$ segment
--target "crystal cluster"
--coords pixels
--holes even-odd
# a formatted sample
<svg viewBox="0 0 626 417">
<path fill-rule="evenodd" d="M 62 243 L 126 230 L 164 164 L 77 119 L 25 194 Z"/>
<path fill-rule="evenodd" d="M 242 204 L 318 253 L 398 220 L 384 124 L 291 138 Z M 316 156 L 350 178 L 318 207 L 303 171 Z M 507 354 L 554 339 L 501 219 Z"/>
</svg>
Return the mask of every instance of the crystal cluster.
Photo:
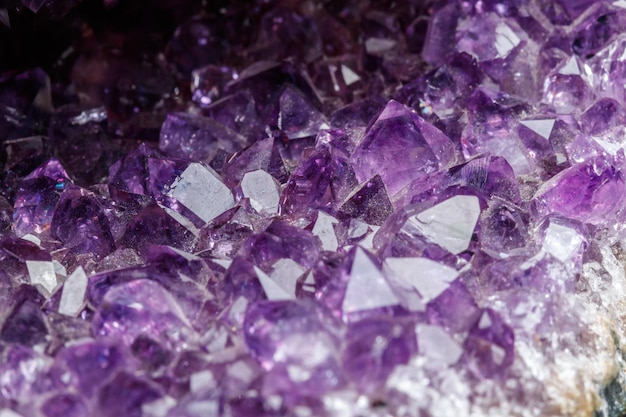
<svg viewBox="0 0 626 417">
<path fill-rule="evenodd" d="M 12 0 L 0 9 L 0 417 L 208 417 L 212 416 L 365 417 L 557 416 L 620 417 L 626 410 L 626 0 L 215 1 L 129 0 Z"/>
</svg>

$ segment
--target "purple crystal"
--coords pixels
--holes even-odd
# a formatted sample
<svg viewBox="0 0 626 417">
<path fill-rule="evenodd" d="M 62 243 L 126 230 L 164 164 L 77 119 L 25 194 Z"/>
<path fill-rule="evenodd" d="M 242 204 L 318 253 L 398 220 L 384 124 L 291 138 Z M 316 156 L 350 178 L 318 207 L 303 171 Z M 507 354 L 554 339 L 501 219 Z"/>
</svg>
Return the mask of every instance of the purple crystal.
<svg viewBox="0 0 626 417">
<path fill-rule="evenodd" d="M 72 188 L 63 193 L 58 203 L 50 226 L 53 238 L 60 240 L 65 247 L 76 253 L 92 253 L 98 258 L 104 257 L 115 249 L 114 239 L 111 233 L 109 221 L 102 206 L 103 204 L 95 195 L 83 189 L 76 189 Z"/>
<path fill-rule="evenodd" d="M 470 361 L 475 360 L 480 373 L 487 378 L 494 377 L 502 374 L 504 370 L 512 365 L 515 356 L 514 347 L 514 332 L 494 311 L 487 309 L 482 312 L 480 318 L 472 328 L 464 344 L 465 351 Z"/>
<path fill-rule="evenodd" d="M 69 394 L 61 394 L 48 399 L 43 405 L 41 409 L 44 416 L 47 417 L 60 417 L 64 416 L 71 417 L 85 417 L 89 416 L 87 407 L 79 397 Z"/>
<path fill-rule="evenodd" d="M 22 236 L 29 233 L 44 233 L 50 226 L 58 200 L 70 181 L 68 175 L 58 160 L 52 159 L 24 178 L 16 196 L 13 215 L 17 235 Z"/>
<path fill-rule="evenodd" d="M 414 324 L 410 321 L 393 320 L 386 317 L 366 319 L 350 325 L 346 334 L 347 344 L 342 353 L 345 371 L 361 390 L 367 393 L 375 393 L 397 365 L 407 363 L 417 350 L 416 338 L 414 330 Z"/>
<path fill-rule="evenodd" d="M 108 417 L 118 416 L 124 414 L 130 417 L 140 417 L 142 414 L 142 405 L 160 398 L 162 394 L 159 389 L 146 381 L 122 371 L 114 377 L 111 381 L 103 387 L 99 395 L 98 404 L 103 416 Z"/>
<path fill-rule="evenodd" d="M 210 119 L 198 116 L 195 117 L 185 113 L 176 113 L 168 115 L 161 130 L 159 145 L 159 149 L 169 156 L 175 158 L 183 158 L 198 161 L 210 161 L 215 155 L 218 149 L 222 149 L 232 153 L 243 146 L 245 139 L 226 127 Z"/>
<path fill-rule="evenodd" d="M 343 385 L 339 367 L 337 339 L 339 331 L 332 319 L 309 303 L 288 301 L 278 302 L 262 302 L 248 308 L 244 325 L 244 338 L 247 347 L 263 368 L 269 371 L 268 378 L 274 378 L 273 384 L 279 391 L 298 387 L 299 395 L 316 396 Z M 303 350 L 309 354 L 302 355 Z"/>
<path fill-rule="evenodd" d="M 371 179 L 360 185 L 354 189 L 340 209 L 340 213 L 348 218 L 359 219 L 369 224 L 376 225 L 380 225 L 391 213 L 393 208 L 384 185 L 380 176 L 376 175 Z"/>
<path fill-rule="evenodd" d="M 624 370 L 621 358 L 626 221 L 622 172 L 626 166 L 625 59 L 626 0 L 558 0 L 338 1 L 312 2 L 154 0 L 150 5 L 118 0 L 98 2 L 19 0 L 0 6 L 4 58 L 0 68 L 0 417 L 375 416 L 617 416 L 623 414 Z"/>
<path fill-rule="evenodd" d="M 602 222 L 604 218 L 619 207 L 624 189 L 624 182 L 620 171 L 603 158 L 597 158 L 573 166 L 561 172 L 542 185 L 534 196 L 533 201 L 539 214 L 544 215 L 553 213 L 592 224 Z"/>
<path fill-rule="evenodd" d="M 93 321 L 93 333 L 100 336 L 113 336 L 120 337 L 128 346 L 140 335 L 148 335 L 154 337 L 165 337 L 171 344 L 188 343 L 193 337 L 193 333 L 189 327 L 187 319 L 174 299 L 158 284 L 152 281 L 144 280 L 137 280 L 113 287 L 105 295 Z"/>
<path fill-rule="evenodd" d="M 401 189 L 412 181 L 420 177 L 452 164 L 456 159 L 455 151 L 451 141 L 440 131 L 426 122 L 406 107 L 392 100 L 387 105 L 374 123 L 368 130 L 365 136 L 352 155 L 351 161 L 354 165 L 357 178 L 361 181 L 365 181 L 377 174 L 381 177 L 391 195 L 395 194 Z"/>
</svg>

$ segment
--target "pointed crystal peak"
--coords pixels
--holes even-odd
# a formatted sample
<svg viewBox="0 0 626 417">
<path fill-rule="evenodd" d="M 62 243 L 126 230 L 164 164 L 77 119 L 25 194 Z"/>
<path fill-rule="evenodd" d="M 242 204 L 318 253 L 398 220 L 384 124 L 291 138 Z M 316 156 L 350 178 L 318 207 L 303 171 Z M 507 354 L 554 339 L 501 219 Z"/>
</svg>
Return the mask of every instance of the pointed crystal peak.
<svg viewBox="0 0 626 417">
<path fill-rule="evenodd" d="M 493 323 L 488 312 L 489 311 L 484 311 L 482 314 L 478 323 L 478 328 L 481 329 L 487 329 L 487 328 L 491 327 L 492 323 Z"/>
<path fill-rule="evenodd" d="M 361 311 L 398 305 L 399 301 L 389 286 L 385 277 L 368 255 L 360 248 L 356 248 L 350 273 L 350 277 L 343 302 L 342 307 L 344 314 L 348 314 Z"/>
<path fill-rule="evenodd" d="M 74 317 L 78 315 L 83 308 L 85 303 L 85 296 L 88 283 L 88 279 L 82 266 L 79 266 L 67 279 L 63 285 L 62 295 L 59 306 L 59 313 L 68 316 Z"/>
<path fill-rule="evenodd" d="M 548 141 L 549 139 L 556 121 L 556 119 L 538 119 L 536 120 L 526 120 L 520 121 L 520 125 L 521 124 L 534 132 Z"/>
<path fill-rule="evenodd" d="M 559 74 L 566 75 L 581 75 L 581 72 L 578 61 L 575 55 L 572 55 L 558 72 Z"/>
<path fill-rule="evenodd" d="M 334 225 L 338 223 L 337 219 L 319 210 L 318 216 L 312 231 L 313 234 L 319 237 L 322 243 L 322 249 L 328 251 L 336 251 L 338 247 L 338 242 L 336 234 L 335 235 Z"/>
<path fill-rule="evenodd" d="M 275 301 L 278 300 L 288 300 L 295 299 L 295 282 L 294 285 L 294 290 L 293 294 L 289 293 L 287 289 L 282 286 L 271 277 L 269 276 L 259 268 L 255 266 L 254 270 L 265 293 L 267 299 Z"/>
<path fill-rule="evenodd" d="M 306 99 L 302 93 L 293 87 L 287 86 L 281 95 L 279 101 L 278 127 L 286 134 L 289 139 L 298 139 L 317 135 L 318 130 L 327 127 L 324 115 L 320 112 Z"/>
<path fill-rule="evenodd" d="M 434 206 L 410 218 L 405 226 L 412 227 L 416 229 L 423 235 L 435 243 L 454 254 L 458 254 L 468 249 L 471 241 L 474 230 L 481 212 L 479 200 L 476 196 L 468 195 L 457 195 Z"/>
<path fill-rule="evenodd" d="M 340 213 L 354 219 L 360 219 L 369 224 L 376 225 L 381 225 L 392 212 L 393 207 L 386 188 L 380 175 L 375 175 L 374 177 L 362 183 L 353 190 L 347 198 L 345 203 L 340 207 Z"/>
<path fill-rule="evenodd" d="M 416 328 L 419 349 L 420 353 L 428 358 L 429 361 L 432 361 L 431 365 L 437 367 L 442 366 L 446 367 L 455 364 L 460 358 L 463 352 L 462 347 L 444 330 L 441 327 L 427 324 L 418 324 Z"/>
<path fill-rule="evenodd" d="M 207 223 L 236 205 L 232 193 L 221 181 L 216 175 L 199 163 L 191 163 L 180 176 L 171 185 L 167 195 L 174 198 L 190 210 L 201 219 Z"/>
<path fill-rule="evenodd" d="M 245 173 L 241 183 L 241 187 L 244 197 L 249 198 L 251 206 L 258 212 L 272 215 L 278 213 L 280 194 L 280 186 L 270 174 L 262 170 L 256 170 Z"/>
<path fill-rule="evenodd" d="M 456 161 L 456 154 L 451 140 L 442 132 L 422 119 L 410 109 L 392 99 L 368 130 L 364 137 L 355 150 L 351 158 L 358 180 L 362 182 L 370 179 L 376 175 L 380 175 L 390 195 L 394 195 L 404 187 L 416 179 L 433 172 Z"/>
<path fill-rule="evenodd" d="M 501 22 L 497 24 L 495 31 L 496 35 L 494 45 L 497 52 L 497 58 L 503 58 L 507 56 L 516 46 L 520 44 L 521 40 L 513 30 L 505 22 Z"/>
<path fill-rule="evenodd" d="M 41 178 L 46 177 L 51 179 L 60 181 L 64 179 L 69 179 L 69 176 L 59 160 L 55 158 L 52 158 L 46 162 L 36 169 L 31 173 L 24 178 L 28 179 Z"/>
<path fill-rule="evenodd" d="M 383 264 L 383 270 L 387 276 L 400 282 L 404 287 L 409 286 L 414 288 L 421 295 L 423 303 L 427 303 L 437 297 L 446 290 L 449 286 L 458 276 L 458 272 L 452 268 L 426 258 L 414 257 L 416 258 L 386 258 Z"/>
<path fill-rule="evenodd" d="M 53 262 L 44 261 L 28 261 L 27 259 L 26 264 L 30 278 L 30 284 L 37 287 L 44 296 L 50 297 L 56 288 L 58 284 Z"/>
</svg>

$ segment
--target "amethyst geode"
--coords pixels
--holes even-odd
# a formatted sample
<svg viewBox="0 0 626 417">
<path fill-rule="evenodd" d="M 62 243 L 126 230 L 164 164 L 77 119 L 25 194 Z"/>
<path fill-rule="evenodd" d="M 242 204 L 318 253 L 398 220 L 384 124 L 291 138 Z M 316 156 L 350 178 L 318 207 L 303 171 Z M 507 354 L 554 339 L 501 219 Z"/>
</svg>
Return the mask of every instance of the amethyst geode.
<svg viewBox="0 0 626 417">
<path fill-rule="evenodd" d="M 626 0 L 215 1 L 133 0 L 10 0 L 0 7 L 0 417 L 212 417 L 289 416 L 394 417 L 539 416 L 620 417 L 626 411 Z"/>
</svg>

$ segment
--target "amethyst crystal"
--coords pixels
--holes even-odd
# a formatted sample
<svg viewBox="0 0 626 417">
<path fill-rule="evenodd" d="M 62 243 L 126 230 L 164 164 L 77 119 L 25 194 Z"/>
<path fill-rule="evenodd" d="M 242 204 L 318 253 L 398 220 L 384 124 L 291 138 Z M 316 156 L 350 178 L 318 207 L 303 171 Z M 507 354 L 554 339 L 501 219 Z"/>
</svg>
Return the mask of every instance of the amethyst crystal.
<svg viewBox="0 0 626 417">
<path fill-rule="evenodd" d="M 626 414 L 626 270 L 626 127 L 626 1 L 622 0 L 227 1 L 119 0 L 13 0 L 0 7 L 0 417 L 166 417 L 245 416 L 448 417 L 473 416 L 618 417 Z"/>
</svg>

